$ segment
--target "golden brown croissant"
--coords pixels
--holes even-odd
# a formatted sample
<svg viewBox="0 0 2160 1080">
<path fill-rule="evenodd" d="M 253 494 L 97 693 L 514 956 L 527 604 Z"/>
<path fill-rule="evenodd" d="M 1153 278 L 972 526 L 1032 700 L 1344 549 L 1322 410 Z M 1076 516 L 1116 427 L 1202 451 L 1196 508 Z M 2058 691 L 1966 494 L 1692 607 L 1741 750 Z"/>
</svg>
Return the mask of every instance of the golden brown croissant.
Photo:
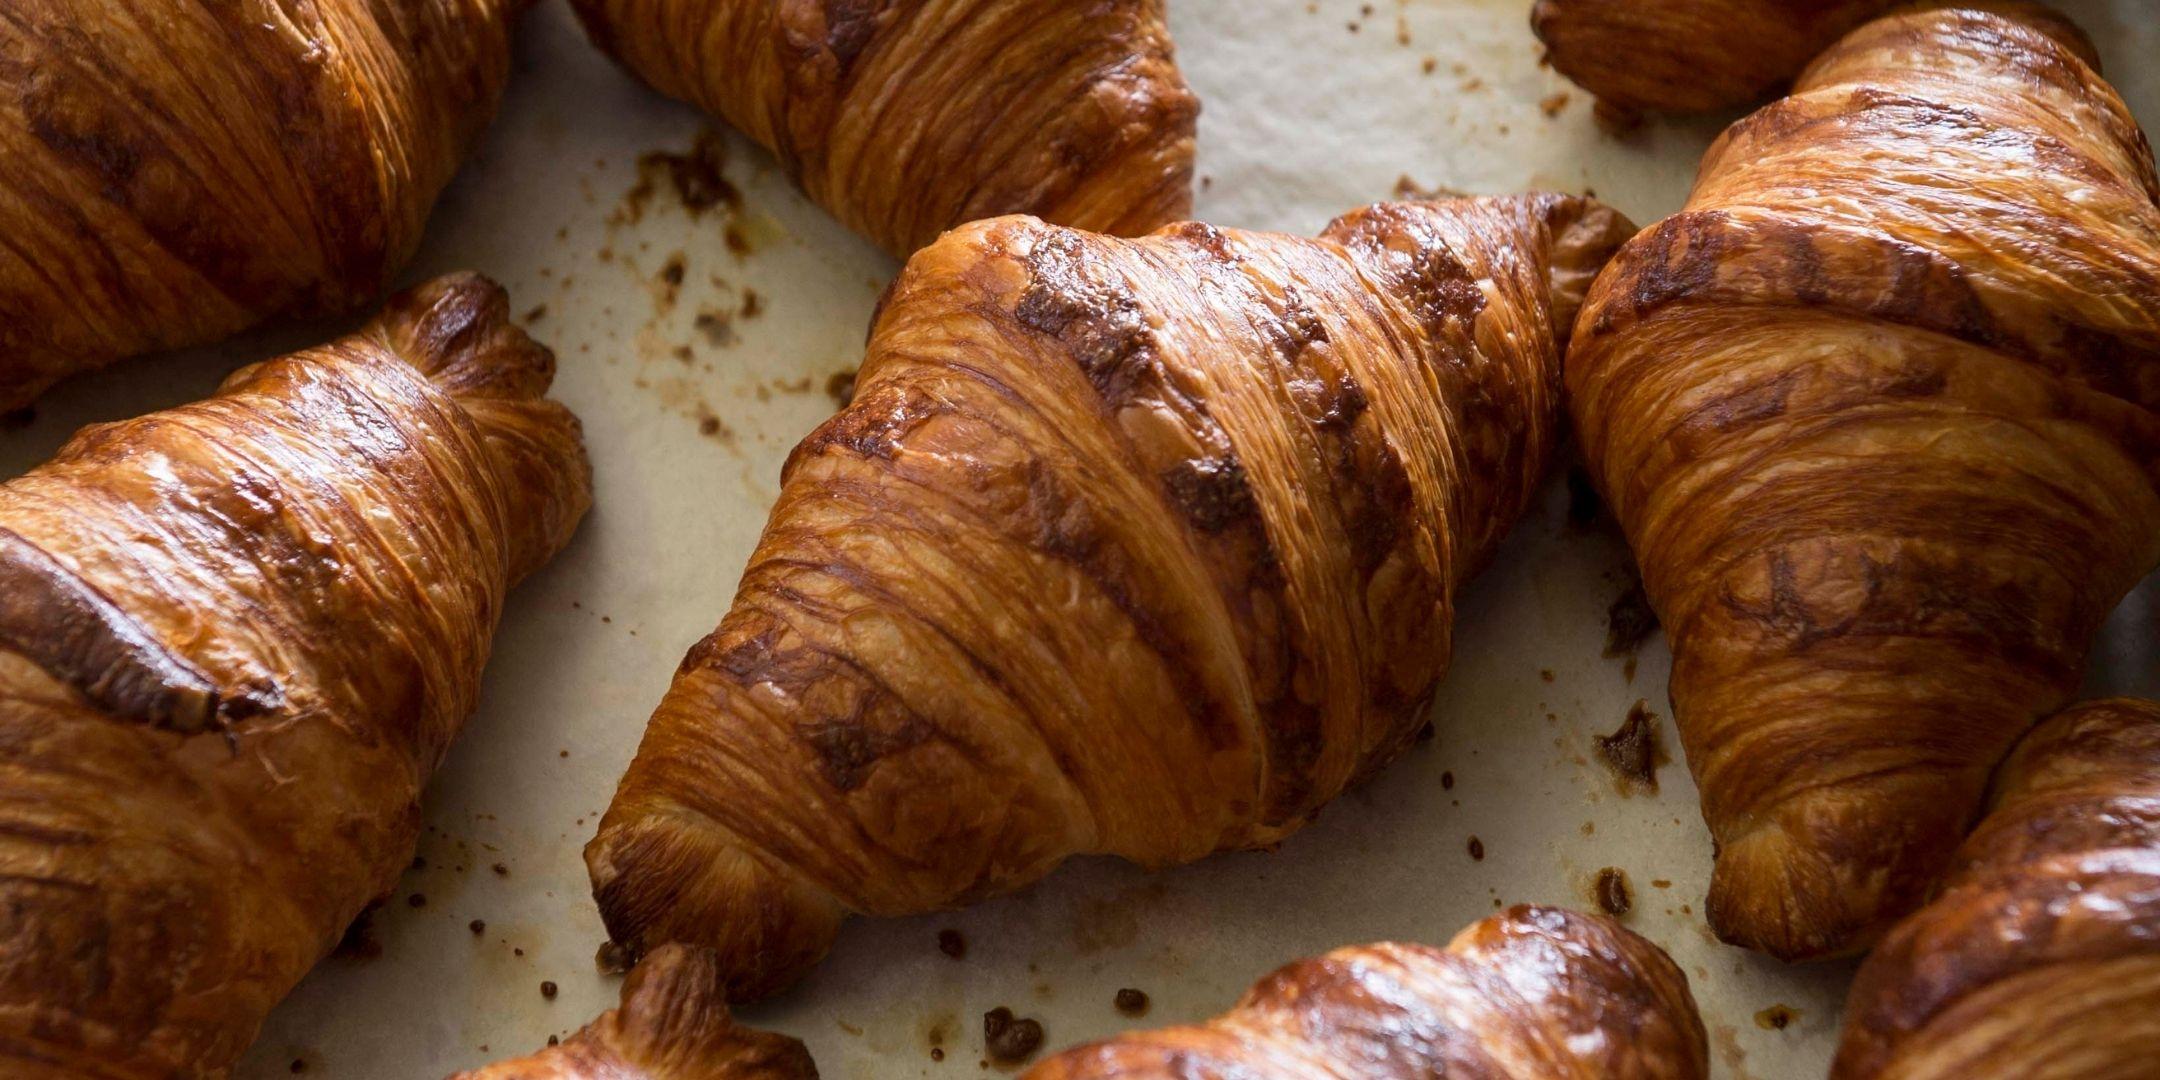
<svg viewBox="0 0 2160 1080">
<path fill-rule="evenodd" d="M 2079 705 L 2051 719 L 2026 738 L 1997 779 L 1995 808 L 1960 850 L 1947 892 L 1894 929 L 1862 968 L 1848 1002 L 1847 1031 L 1833 1073 L 1839 1080 L 2015 1077 L 2036 1080 L 2143 1080 L 2160 1071 L 2160 704 L 2122 699 Z"/>
<path fill-rule="evenodd" d="M 1557 430 L 1558 343 L 1588 279 L 1631 227 L 1598 204 L 1556 195 L 1369 207 L 1334 224 L 1321 241 L 1183 225 L 1127 242 L 1013 217 L 966 226 L 916 256 L 883 303 L 852 404 L 794 450 L 777 507 L 722 628 L 689 652 L 586 856 L 610 932 L 632 950 L 685 939 L 719 947 L 736 1000 L 777 990 L 824 954 L 844 914 L 903 915 L 960 905 L 1035 881 L 1071 855 L 1108 852 L 1154 867 L 1276 842 L 1412 741 L 1449 656 L 1453 593 L 1521 512 L 1545 468 Z"/>
<path fill-rule="evenodd" d="M 533 1055 L 456 1075 L 449 1080 L 817 1080 L 818 1072 L 803 1044 L 795 1039 L 736 1026 L 727 1008 L 718 957 L 711 950 L 672 945 L 653 951 L 629 976 L 622 990 L 620 1008 L 608 1012 L 570 1038 Z"/>
<path fill-rule="evenodd" d="M 564 545 L 588 503 L 588 474 L 575 418 L 545 395 L 554 358 L 510 324 L 501 290 L 469 275 L 441 280 L 398 299 L 362 334 L 236 373 L 211 400 L 81 433 L 50 462 L 0 488 L 0 1074 L 15 1080 L 126 1080 L 223 1076 L 273 1006 L 410 862 L 420 828 L 419 792 L 471 710 L 505 590 Z"/>
<path fill-rule="evenodd" d="M 1977 812 L 1989 774 L 2018 736 L 2074 694 L 2099 622 L 2160 558 L 2160 364 L 2160 208 L 2151 152 L 2124 105 L 2054 18 L 1943 11 L 1894 15 L 1857 31 L 1823 56 L 1790 97 L 1733 126 L 1710 152 L 1687 210 L 1633 240 L 1593 289 L 1567 362 L 1571 406 L 1588 460 L 1627 532 L 1673 649 L 1672 705 L 1718 849 L 1708 915 L 1723 938 L 1793 959 L 1861 948 L 1921 901 Z"/>
<path fill-rule="evenodd" d="M 1022 3 L 988 0 L 573 0 L 595 42 L 662 92 L 717 114 L 769 149 L 810 196 L 852 228 L 903 259 L 950 227 L 1002 214 L 1030 213 L 1060 224 L 1119 235 L 1139 235 L 1189 214 L 1198 105 L 1176 66 L 1162 0 L 1099 0 L 1089 3 Z"/>
<path fill-rule="evenodd" d="M 1868 19 L 1897 5 L 1900 0 L 1538 0 L 1532 12 L 1533 29 L 1546 47 L 1551 66 L 1607 103 L 1621 108 L 1684 112 L 1707 111 L 1754 104 L 1787 85 L 1816 54 Z"/>
<path fill-rule="evenodd" d="M 1533 28 L 1546 47 L 1553 67 L 1610 105 L 1629 110 L 1700 112 L 1753 105 L 1788 85 L 1816 55 L 1865 22 L 1901 4 L 1902 0 L 1538 0 L 1532 14 Z M 2067 19 L 2009 0 L 1935 0 L 1906 7 L 1952 7 L 2000 11 L 2021 8 L 2020 19 L 2051 19 L 2073 36 L 2077 33 Z"/>
<path fill-rule="evenodd" d="M 509 68 L 509 21 L 527 0 L 316 0 L 304 4 L 269 0 L 9 0 L 0 17 L 0 231 L 0 412 L 20 406 L 68 374 L 132 354 L 213 342 L 272 316 L 342 313 L 376 299 L 415 249 L 427 212 L 494 108 Z"/>
<path fill-rule="evenodd" d="M 1030 1070 L 1026 1080 L 1429 1080 L 1708 1080 L 1707 1038 L 1683 973 L 1658 947 L 1604 917 L 1522 905 L 1467 928 L 1445 949 L 1389 943 L 1349 949 L 1290 964 L 1260 980 L 1232 1011 L 1203 1025 L 1133 1033 L 1065 1053 Z"/>
</svg>

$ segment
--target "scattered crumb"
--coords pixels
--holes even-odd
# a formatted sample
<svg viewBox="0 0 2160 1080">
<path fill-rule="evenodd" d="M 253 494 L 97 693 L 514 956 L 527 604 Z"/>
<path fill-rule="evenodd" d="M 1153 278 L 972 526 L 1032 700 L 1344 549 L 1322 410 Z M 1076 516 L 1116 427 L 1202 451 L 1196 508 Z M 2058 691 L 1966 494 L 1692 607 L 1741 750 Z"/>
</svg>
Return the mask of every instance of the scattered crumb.
<svg viewBox="0 0 2160 1080">
<path fill-rule="evenodd" d="M 1567 107 L 1571 100 L 1571 96 L 1568 92 L 1562 91 L 1547 96 L 1539 102 L 1540 111 L 1548 118 L 1555 118 Z"/>
<path fill-rule="evenodd" d="M 1468 840 L 1467 849 L 1470 856 L 1474 861 L 1482 861 L 1485 856 L 1485 847 L 1481 839 L 1472 835 Z"/>
<path fill-rule="evenodd" d="M 742 305 L 740 314 L 743 319 L 755 319 L 763 313 L 764 309 L 763 297 L 755 289 L 746 287 L 743 291 Z"/>
<path fill-rule="evenodd" d="M 1117 1011 L 1123 1015 L 1136 1018 L 1144 1016 L 1149 1010 L 1151 1003 L 1149 996 L 1143 991 L 1132 988 L 1123 988 L 1116 992 L 1113 1003 Z"/>
<path fill-rule="evenodd" d="M 468 925 L 469 931 L 475 936 L 480 936 L 485 933 L 487 926 L 484 920 L 475 918 Z"/>
<path fill-rule="evenodd" d="M 497 876 L 507 877 L 510 873 L 509 869 L 505 863 L 498 862 L 491 865 L 491 869 Z"/>
<path fill-rule="evenodd" d="M 644 154 L 638 159 L 639 180 L 625 197 L 617 216 L 633 225 L 641 218 L 645 207 L 663 178 L 669 185 L 683 208 L 694 219 L 721 205 L 736 211 L 742 204 L 741 194 L 724 175 L 727 162 L 727 143 L 719 132 L 707 129 L 697 136 L 689 152 L 681 154 L 657 151 Z"/>
<path fill-rule="evenodd" d="M 1009 1007 L 1000 1006 L 984 1014 L 985 1046 L 991 1059 L 1001 1064 L 1016 1064 L 1030 1059 L 1041 1047 L 1045 1038 L 1045 1032 L 1039 1021 L 1031 1018 L 1018 1018 Z"/>
<path fill-rule="evenodd" d="M 1802 1013 L 1798 1010 L 1781 1003 L 1773 1005 L 1755 1014 L 1755 1021 L 1758 1027 L 1765 1030 L 1784 1030 L 1799 1019 Z"/>
<path fill-rule="evenodd" d="M 538 322 L 546 318 L 549 312 L 549 307 L 545 302 L 532 308 L 525 313 L 523 321 L 529 324 Z"/>
<path fill-rule="evenodd" d="M 559 988 L 555 982 L 543 980 L 539 985 L 540 993 L 544 999 L 553 1000 L 558 996 Z"/>
<path fill-rule="evenodd" d="M 1600 870 L 1595 879 L 1593 894 L 1599 909 L 1609 916 L 1617 917 L 1626 915 L 1632 910 L 1633 902 L 1632 888 L 1625 871 L 1615 867 L 1607 867 Z"/>
<path fill-rule="evenodd" d="M 940 952 L 955 961 L 964 959 L 967 951 L 967 943 L 960 930 L 948 928 L 939 931 L 937 935 L 937 945 Z"/>
<path fill-rule="evenodd" d="M 1549 683 L 1554 683 L 1556 680 L 1556 673 L 1551 669 L 1541 669 L 1539 675 L 1542 682 Z"/>
<path fill-rule="evenodd" d="M 1452 771 L 1443 771 L 1441 778 L 1441 785 L 1444 790 L 1452 790 L 1455 785 L 1455 778 Z"/>
<path fill-rule="evenodd" d="M 709 306 L 701 309 L 694 321 L 694 327 L 712 346 L 724 348 L 734 345 L 738 339 L 733 327 L 733 317 L 731 313 Z"/>
<path fill-rule="evenodd" d="M 1595 738 L 1597 753 L 1614 775 L 1622 794 L 1632 794 L 1639 789 L 1654 794 L 1658 789 L 1657 767 L 1664 761 L 1655 714 L 1647 710 L 1645 701 L 1640 700 L 1630 709 L 1621 727 L 1612 734 Z"/>
<path fill-rule="evenodd" d="M 409 906 L 416 909 L 425 907 L 427 903 L 427 899 L 424 894 L 416 892 L 408 896 L 407 901 Z"/>
</svg>

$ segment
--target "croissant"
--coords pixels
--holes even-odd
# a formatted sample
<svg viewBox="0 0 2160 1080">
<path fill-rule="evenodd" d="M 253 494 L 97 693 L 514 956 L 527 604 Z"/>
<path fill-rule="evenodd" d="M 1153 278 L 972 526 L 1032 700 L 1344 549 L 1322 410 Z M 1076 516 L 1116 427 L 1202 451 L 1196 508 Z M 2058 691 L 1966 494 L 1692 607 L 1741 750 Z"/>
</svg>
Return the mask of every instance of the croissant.
<svg viewBox="0 0 2160 1080">
<path fill-rule="evenodd" d="M 1531 20 L 1552 67 L 1611 106 L 1631 110 L 1702 112 L 1754 104 L 1789 84 L 1814 56 L 1862 23 L 1899 4 L 1897 0 L 1537 0 Z"/>
<path fill-rule="evenodd" d="M 766 532 L 721 629 L 691 650 L 585 855 L 611 935 L 632 952 L 680 939 L 718 948 L 736 1001 L 777 991 L 823 955 L 846 912 L 897 916 L 960 905 L 1034 882 L 1071 855 L 1108 852 L 1154 867 L 1278 841 L 1413 740 L 1450 653 L 1451 597 L 1525 507 L 1554 449 L 1560 333 L 1592 274 L 1631 227 L 1603 206 L 1559 195 L 1370 207 L 1336 222 L 1320 241 L 1184 225 L 1128 242 L 1012 217 L 966 226 L 916 256 L 883 303 L 851 405 L 794 449 Z"/>
<path fill-rule="evenodd" d="M 1674 653 L 1671 704 L 1718 851 L 1707 915 L 1722 938 L 1791 959 L 1860 949 L 1922 900 L 1978 811 L 1990 773 L 2019 736 L 2074 695 L 2099 622 L 2160 559 L 2160 365 L 2160 185 L 2144 135 L 2092 65 L 2089 45 L 2052 17 L 2004 10 L 1900 13 L 1864 27 L 1823 55 L 1790 96 L 1732 127 L 1710 151 L 1687 209 L 1631 241 L 1591 291 L 1566 365 L 1571 407 L 1586 458 L 1628 536 Z"/>
<path fill-rule="evenodd" d="M 1708 1080 L 1707 1039 L 1684 975 L 1661 949 L 1606 918 L 1520 905 L 1465 929 L 1445 950 L 1415 944 L 1380 944 L 1346 949 L 1291 964 L 1261 979 L 1232 1011 L 1202 1025 L 1138 1032 L 1065 1053 L 1030 1070 L 1025 1080 L 1148 1080 L 1425 1080 L 1438 1077 L 1540 1080 Z"/>
<path fill-rule="evenodd" d="M 1176 65 L 1162 0 L 1098 0 L 1088 3 L 1014 3 L 1009 0 L 850 0 L 572 0 L 593 40 L 653 87 L 724 118 L 771 152 L 808 195 L 850 227 L 902 259 L 959 224 L 1003 214 L 1030 213 L 1069 227 L 1136 236 L 1190 213 L 1198 104 Z"/>
<path fill-rule="evenodd" d="M 224 1076 L 268 1013 L 369 902 L 387 893 L 412 858 L 420 827 L 419 792 L 471 710 L 505 590 L 564 545 L 588 503 L 588 471 L 575 418 L 546 397 L 554 358 L 511 325 L 503 292 L 475 276 L 445 278 L 395 300 L 371 327 L 338 343 L 244 369 L 203 402 L 82 432 L 50 462 L 0 487 L 0 1072 L 16 1080 L 121 1080 Z"/>
<path fill-rule="evenodd" d="M 1752 105 L 1788 86 L 1815 56 L 1864 23 L 1902 4 L 1899 0 L 1537 0 L 1531 19 L 1553 67 L 1612 107 L 1631 111 L 1708 112 Z M 1926 6 L 2016 11 L 2020 20 L 2048 19 L 2073 36 L 2079 33 L 2067 18 L 2000 0 L 1935 0 Z"/>
<path fill-rule="evenodd" d="M 528 0 L 314 0 L 305 4 L 266 0 L 10 0 L 0 16 L 0 224 L 9 240 L 0 249 L 0 412 L 20 407 L 69 374 L 135 354 L 214 342 L 271 317 L 340 314 L 376 300 L 414 251 L 430 207 L 495 107 L 509 68 L 509 22 Z"/>
<path fill-rule="evenodd" d="M 1996 1077 L 2130 1079 L 2151 1076 L 2160 1058 L 2160 704 L 2122 699 L 2083 704 L 2056 716 L 2026 738 L 1998 778 L 1995 808 L 1959 851 L 1945 893 L 1895 928 L 1860 970 L 1848 1003 L 1847 1028 L 1833 1071 L 1838 1080 Z"/>
<path fill-rule="evenodd" d="M 654 951 L 631 972 L 622 990 L 620 1008 L 608 1012 L 570 1038 L 533 1055 L 455 1075 L 449 1080 L 817 1080 L 818 1072 L 805 1047 L 796 1039 L 741 1028 L 733 1022 L 725 1001 L 718 957 L 712 951 L 671 944 Z"/>
</svg>

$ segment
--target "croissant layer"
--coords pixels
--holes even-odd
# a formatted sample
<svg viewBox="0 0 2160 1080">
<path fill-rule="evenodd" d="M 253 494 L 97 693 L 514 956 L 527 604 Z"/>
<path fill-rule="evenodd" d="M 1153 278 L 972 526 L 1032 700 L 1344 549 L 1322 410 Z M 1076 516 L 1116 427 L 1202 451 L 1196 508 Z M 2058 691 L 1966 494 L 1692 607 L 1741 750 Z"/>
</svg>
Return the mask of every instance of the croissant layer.
<svg viewBox="0 0 2160 1080">
<path fill-rule="evenodd" d="M 2160 704 L 2120 699 L 2082 704 L 2052 718 L 2024 739 L 1998 776 L 1993 809 L 1960 849 L 1942 895 L 1894 929 L 1861 969 L 1848 1002 L 1846 1033 L 1832 1072 L 1839 1080 L 1995 1077 L 2132 1079 L 2149 1076 L 2160 1057 Z"/>
<path fill-rule="evenodd" d="M 1947 9 L 1894 15 L 1855 31 L 1816 62 L 1791 96 L 1734 125 L 1711 150 L 1686 210 L 1634 239 L 1592 291 L 1567 364 L 1571 406 L 1588 460 L 1627 533 L 1673 650 L 1672 706 L 1718 850 L 1708 915 L 1724 938 L 1791 959 L 1857 950 L 1922 901 L 1980 807 L 1989 774 L 2024 730 L 2073 696 L 2099 623 L 2160 558 L 2160 365 L 2160 210 L 2151 151 L 2118 96 L 2059 34 L 2056 17 Z"/>
<path fill-rule="evenodd" d="M 960 228 L 914 258 L 881 307 L 853 403 L 794 450 L 768 527 L 721 629 L 689 652 L 587 854 L 599 903 L 615 939 L 635 949 L 684 938 L 719 948 L 738 999 L 775 991 L 824 953 L 843 914 L 903 915 L 960 905 L 1035 881 L 1073 854 L 1110 853 L 1156 867 L 1277 841 L 1411 742 L 1449 656 L 1453 593 L 1523 510 L 1553 451 L 1560 333 L 1589 278 L 1630 226 L 1583 199 L 1528 197 L 1368 207 L 1339 221 L 1319 241 L 1185 225 L 1129 242 L 1011 217 Z"/>
<path fill-rule="evenodd" d="M 375 323 L 352 338 L 240 371 L 207 401 L 82 432 L 50 462 L 0 487 L 0 974 L 0 1074 L 30 1080 L 132 1080 L 224 1076 L 273 1006 L 409 863 L 418 836 L 420 791 L 472 708 L 505 590 L 564 545 L 587 505 L 588 477 L 576 420 L 545 395 L 554 359 L 508 323 L 507 299 L 494 285 L 470 276 L 442 279 L 395 300 Z"/>
<path fill-rule="evenodd" d="M 211 343 L 273 316 L 343 313 L 376 299 L 415 249 L 430 207 L 495 107 L 509 68 L 509 23 L 526 0 L 321 0 L 304 4 L 265 0 L 12 0 L 0 10 L 0 227 L 9 239 L 0 252 L 0 412 L 19 407 L 68 374 L 138 353 Z"/>
<path fill-rule="evenodd" d="M 1420 1080 L 1433 1077 L 1498 1080 L 1708 1080 L 1707 1038 L 1683 973 L 1662 950 L 1606 918 L 1522 905 L 1471 926 L 1443 950 L 1421 945 L 1379 944 L 1342 950 L 1289 965 L 1261 979 L 1233 1010 L 1205 1024 L 1132 1033 L 1058 1055 L 1025 1074 L 1028 1080 Z"/>
<path fill-rule="evenodd" d="M 993 0 L 573 0 L 594 40 L 656 88 L 719 115 L 770 150 L 810 196 L 851 227 L 903 259 L 950 228 L 978 219 L 1022 212 L 1081 229 L 1136 236 L 1189 214 L 1198 105 L 1176 65 L 1162 0 L 1032 4 Z"/>
<path fill-rule="evenodd" d="M 800 1041 L 736 1026 L 727 1007 L 718 956 L 711 951 L 672 944 L 654 951 L 631 972 L 622 990 L 621 1005 L 567 1039 L 533 1055 L 458 1074 L 449 1080 L 818 1080 L 818 1071 Z"/>
</svg>

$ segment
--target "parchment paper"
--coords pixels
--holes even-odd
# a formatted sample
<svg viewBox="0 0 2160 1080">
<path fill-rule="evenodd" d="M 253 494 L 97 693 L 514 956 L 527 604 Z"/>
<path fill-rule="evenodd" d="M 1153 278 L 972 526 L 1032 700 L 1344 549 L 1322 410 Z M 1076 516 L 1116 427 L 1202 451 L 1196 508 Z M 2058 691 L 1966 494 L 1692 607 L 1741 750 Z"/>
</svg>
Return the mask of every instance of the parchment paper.
<svg viewBox="0 0 2160 1080">
<path fill-rule="evenodd" d="M 873 301 L 896 266 L 794 194 L 767 156 L 729 135 L 719 144 L 743 207 L 688 214 L 654 153 L 688 156 L 708 121 L 643 89 L 588 47 L 561 3 L 549 0 L 524 25 L 516 79 L 500 121 L 439 210 L 414 277 L 472 266 L 506 283 L 534 333 L 561 353 L 558 395 L 584 417 L 598 469 L 598 508 L 569 552 L 515 596 L 504 622 L 483 705 L 430 793 L 422 858 L 352 952 L 323 965 L 272 1019 L 240 1077 L 424 1080 L 543 1044 L 613 1005 L 619 983 L 594 969 L 602 933 L 578 855 L 682 653 L 720 618 L 765 516 L 786 450 L 835 407 L 826 384 L 855 366 Z M 829 962 L 798 990 L 744 1017 L 806 1039 L 828 1078 L 966 1076 L 982 1071 L 982 1013 L 1000 1004 L 1043 1021 L 1052 1049 L 1144 1024 L 1194 1020 L 1224 1009 L 1263 972 L 1294 957 L 1379 938 L 1441 942 L 1504 902 L 1538 901 L 1589 908 L 1596 873 L 1619 867 L 1634 891 L 1629 925 L 1672 950 L 1704 1006 L 1721 1075 L 1742 1079 L 1819 1076 L 1833 1046 L 1847 966 L 1787 967 L 1714 943 L 1700 917 L 1710 846 L 1680 761 L 1661 767 L 1658 793 L 1623 796 L 1592 744 L 1644 701 L 1678 758 L 1664 701 L 1666 656 L 1654 638 L 1632 663 L 1603 656 L 1608 608 L 1628 582 L 1627 555 L 1609 528 L 1571 526 L 1559 479 L 1462 603 L 1455 667 L 1434 708 L 1437 736 L 1274 853 L 1231 855 L 1155 876 L 1104 859 L 1078 863 L 1021 895 L 955 914 L 849 926 Z M 1538 64 L 1524 0 L 1171 0 L 1182 63 L 1204 98 L 1200 215 L 1219 224 L 1311 232 L 1342 211 L 1392 194 L 1400 180 L 1487 194 L 1540 186 L 1595 191 L 1645 223 L 1680 206 L 1698 156 L 1722 122 L 1653 123 L 1623 143 L 1600 132 L 1584 95 Z M 82 423 L 137 414 L 205 394 L 226 371 L 339 329 L 289 327 L 193 355 L 139 360 L 72 383 L 44 401 L 31 428 L 0 434 L 0 476 L 27 469 Z M 2146 0 L 2066 2 L 2103 44 L 2113 75 L 2148 122 L 2160 121 L 2160 36 Z M 2118 618 L 2094 675 L 2094 690 L 2155 691 L 2152 605 L 2137 599 Z M 1129 986 L 1153 998 L 1144 1021 L 1120 1016 L 1112 995 Z M 958 961 L 938 948 L 945 928 L 967 942 Z"/>
</svg>

